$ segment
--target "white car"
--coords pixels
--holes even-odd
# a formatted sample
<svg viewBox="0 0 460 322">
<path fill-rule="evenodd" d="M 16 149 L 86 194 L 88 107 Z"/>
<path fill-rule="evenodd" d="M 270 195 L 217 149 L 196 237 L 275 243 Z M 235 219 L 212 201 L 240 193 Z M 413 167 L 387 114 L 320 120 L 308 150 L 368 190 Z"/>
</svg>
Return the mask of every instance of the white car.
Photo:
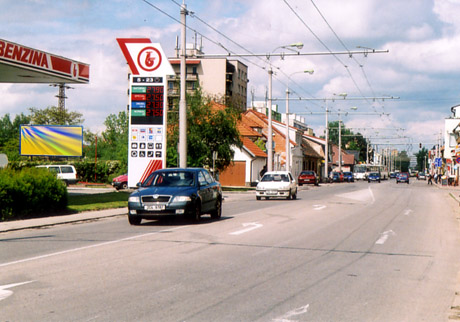
<svg viewBox="0 0 460 322">
<path fill-rule="evenodd" d="M 256 199 L 260 201 L 263 196 L 267 199 L 271 197 L 284 197 L 287 199 L 296 199 L 297 193 L 297 185 L 296 181 L 290 172 L 286 171 L 274 171 L 270 172 L 266 172 L 259 183 L 257 184 L 256 191 Z"/>
</svg>

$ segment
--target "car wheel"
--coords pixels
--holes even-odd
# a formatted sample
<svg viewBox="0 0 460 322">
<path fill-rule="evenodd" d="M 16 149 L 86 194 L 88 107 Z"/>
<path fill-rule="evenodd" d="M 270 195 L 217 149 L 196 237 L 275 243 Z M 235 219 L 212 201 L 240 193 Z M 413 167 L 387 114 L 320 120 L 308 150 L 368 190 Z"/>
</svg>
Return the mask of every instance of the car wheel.
<svg viewBox="0 0 460 322">
<path fill-rule="evenodd" d="M 261 197 L 260 196 L 256 196 L 256 200 L 261 200 Z"/>
<path fill-rule="evenodd" d="M 127 182 L 126 182 L 122 183 L 121 189 L 122 188 L 123 189 L 127 189 L 128 185 L 127 186 Z"/>
<path fill-rule="evenodd" d="M 297 196 L 297 189 L 294 193 L 293 195 L 292 193 L 292 200 L 296 200 Z"/>
<path fill-rule="evenodd" d="M 289 189 L 289 193 L 287 197 L 286 198 L 287 200 L 291 200 L 292 199 L 292 195 L 290 190 Z"/>
<path fill-rule="evenodd" d="M 381 181 L 382 180 L 377 181 L 380 183 Z"/>
<path fill-rule="evenodd" d="M 213 212 L 211 212 L 211 218 L 214 219 L 219 219 L 221 218 L 222 210 L 222 201 L 219 197 L 216 202 L 216 204 L 215 208 Z"/>
<path fill-rule="evenodd" d="M 197 200 L 194 211 L 193 212 L 191 215 L 190 219 L 194 222 L 197 223 L 200 221 L 201 213 L 201 205 L 199 201 L 200 200 Z"/>
<path fill-rule="evenodd" d="M 370 180 L 368 180 L 368 183 L 370 183 Z"/>
<path fill-rule="evenodd" d="M 140 225 L 140 224 L 142 220 L 142 218 L 141 217 L 128 214 L 128 220 L 131 225 Z"/>
<path fill-rule="evenodd" d="M 300 183 L 299 182 L 299 186 L 302 186 L 304 184 Z"/>
</svg>

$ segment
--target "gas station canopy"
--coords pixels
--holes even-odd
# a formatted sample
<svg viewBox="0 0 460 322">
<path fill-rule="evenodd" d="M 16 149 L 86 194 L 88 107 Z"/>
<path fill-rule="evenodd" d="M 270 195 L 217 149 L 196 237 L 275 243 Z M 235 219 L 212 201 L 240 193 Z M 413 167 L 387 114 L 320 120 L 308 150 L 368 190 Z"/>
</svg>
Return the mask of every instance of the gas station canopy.
<svg viewBox="0 0 460 322">
<path fill-rule="evenodd" d="M 7 83 L 80 83 L 84 84 L 89 83 L 89 64 L 87 64 L 66 58 L 14 43 L 6 40 L 0 39 L 0 83 Z"/>
</svg>

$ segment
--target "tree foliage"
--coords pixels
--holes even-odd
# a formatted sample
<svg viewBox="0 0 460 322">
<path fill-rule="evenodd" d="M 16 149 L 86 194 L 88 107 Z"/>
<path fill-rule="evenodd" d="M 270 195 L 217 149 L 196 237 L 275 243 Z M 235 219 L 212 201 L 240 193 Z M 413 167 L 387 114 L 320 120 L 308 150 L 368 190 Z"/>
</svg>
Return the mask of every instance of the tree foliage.
<svg viewBox="0 0 460 322">
<path fill-rule="evenodd" d="M 366 159 L 367 141 L 361 133 L 355 133 L 349 129 L 347 129 L 345 125 L 342 121 L 341 128 L 341 137 L 342 149 L 359 151 L 359 161 L 365 161 Z M 328 122 L 329 126 L 329 141 L 339 146 L 339 121 Z"/>
<path fill-rule="evenodd" d="M 428 151 L 425 147 L 421 147 L 423 148 L 417 153 L 415 153 L 417 164 L 416 169 L 420 171 L 424 171 L 427 166 L 426 162 L 428 155 Z"/>
<path fill-rule="evenodd" d="M 31 121 L 32 124 L 43 125 L 74 125 L 83 124 L 84 120 L 81 113 L 70 111 L 55 106 L 51 106 L 44 109 L 29 108 Z"/>
<path fill-rule="evenodd" d="M 400 151 L 394 161 L 395 163 L 395 169 L 397 169 L 401 171 L 402 172 L 408 172 L 409 170 L 410 162 L 410 158 L 407 153 L 406 151 Z"/>
<path fill-rule="evenodd" d="M 187 166 L 195 167 L 207 167 L 212 168 L 213 164 L 213 152 L 217 152 L 217 158 L 215 161 L 215 168 L 220 171 L 224 170 L 232 162 L 234 153 L 231 146 L 243 147 L 236 125 L 240 115 L 239 111 L 231 107 L 225 107 L 219 104 L 216 109 L 210 99 L 203 96 L 201 90 L 197 90 L 194 95 L 187 97 Z M 177 166 L 178 140 L 179 136 L 178 111 L 176 106 L 174 110 L 168 113 L 167 167 Z"/>
<path fill-rule="evenodd" d="M 21 124 L 30 124 L 30 117 L 25 115 L 22 112 L 20 115 L 16 115 L 12 122 L 9 114 L 4 115 L 0 120 L 0 152 L 6 154 L 9 161 L 15 161 L 20 159 L 19 150 L 19 133 Z"/>
</svg>

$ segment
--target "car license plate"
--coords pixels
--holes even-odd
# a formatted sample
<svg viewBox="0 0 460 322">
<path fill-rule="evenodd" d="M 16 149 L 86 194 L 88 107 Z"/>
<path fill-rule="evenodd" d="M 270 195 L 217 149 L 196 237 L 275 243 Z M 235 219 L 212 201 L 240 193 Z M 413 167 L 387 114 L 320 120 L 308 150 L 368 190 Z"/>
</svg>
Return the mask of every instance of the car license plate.
<svg viewBox="0 0 460 322">
<path fill-rule="evenodd" d="M 277 193 L 277 191 L 267 191 L 267 194 L 272 195 L 276 195 Z"/>
<path fill-rule="evenodd" d="M 145 206 L 144 209 L 150 211 L 160 211 L 165 209 L 165 205 L 148 205 L 150 206 Z"/>
</svg>

